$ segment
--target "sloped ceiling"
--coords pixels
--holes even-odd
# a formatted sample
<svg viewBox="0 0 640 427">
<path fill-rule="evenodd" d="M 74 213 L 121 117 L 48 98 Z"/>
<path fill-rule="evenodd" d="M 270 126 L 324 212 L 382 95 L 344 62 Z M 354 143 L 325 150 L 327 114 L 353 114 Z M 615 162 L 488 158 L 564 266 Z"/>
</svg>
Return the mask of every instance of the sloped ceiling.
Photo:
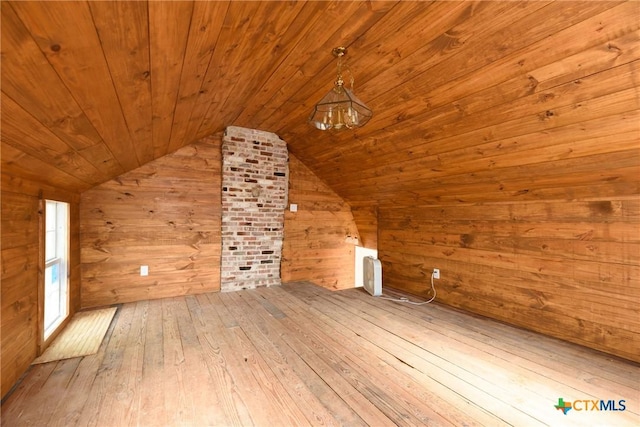
<svg viewBox="0 0 640 427">
<path fill-rule="evenodd" d="M 233 124 L 275 132 L 288 142 L 290 150 L 350 203 L 410 204 L 420 202 L 471 202 L 526 197 L 559 197 L 559 187 L 574 186 L 573 197 L 587 197 L 604 183 L 615 192 L 637 193 L 639 81 L 638 2 L 585 1 L 477 2 L 458 1 L 418 2 L 176 1 L 2 2 L 2 169 L 7 175 L 45 182 L 74 191 L 83 191 Z M 305 123 L 313 104 L 329 90 L 335 77 L 335 62 L 330 50 L 340 44 L 349 48 L 348 62 L 355 76 L 355 93 L 375 111 L 367 127 L 342 133 L 320 132 Z"/>
</svg>

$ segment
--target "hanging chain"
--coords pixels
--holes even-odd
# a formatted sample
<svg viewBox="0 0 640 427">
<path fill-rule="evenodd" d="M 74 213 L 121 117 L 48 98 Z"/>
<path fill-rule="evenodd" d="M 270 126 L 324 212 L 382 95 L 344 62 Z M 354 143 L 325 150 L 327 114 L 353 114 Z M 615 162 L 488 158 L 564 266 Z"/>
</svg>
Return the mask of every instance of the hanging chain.
<svg viewBox="0 0 640 427">
<path fill-rule="evenodd" d="M 349 77 L 350 89 L 353 93 L 354 87 L 354 77 L 349 66 L 343 63 L 343 59 L 342 55 L 337 56 L 337 79 L 335 83 L 336 85 L 341 87 L 344 86 L 344 81 L 342 73 L 343 67 L 349 72 Z"/>
<path fill-rule="evenodd" d="M 344 81 L 342 75 L 342 56 L 338 56 L 337 61 L 337 78 L 336 82 L 335 82 L 337 86 L 342 87 L 344 83 Z"/>
</svg>

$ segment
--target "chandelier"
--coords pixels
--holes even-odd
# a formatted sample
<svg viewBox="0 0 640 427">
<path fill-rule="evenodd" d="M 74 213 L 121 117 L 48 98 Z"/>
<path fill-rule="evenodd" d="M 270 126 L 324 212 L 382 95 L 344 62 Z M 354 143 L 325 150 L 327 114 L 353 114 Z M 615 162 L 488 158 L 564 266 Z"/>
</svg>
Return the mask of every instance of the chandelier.
<svg viewBox="0 0 640 427">
<path fill-rule="evenodd" d="M 308 121 L 314 127 L 321 130 L 327 130 L 331 129 L 335 130 L 350 129 L 361 127 L 369 121 L 373 113 L 367 106 L 354 95 L 353 90 L 354 79 L 350 69 L 346 65 L 345 68 L 349 71 L 350 79 L 350 88 L 345 87 L 342 72 L 343 66 L 342 59 L 346 54 L 348 50 L 344 47 L 337 47 L 332 50 L 333 55 L 337 58 L 337 78 L 332 89 L 315 105 Z"/>
</svg>

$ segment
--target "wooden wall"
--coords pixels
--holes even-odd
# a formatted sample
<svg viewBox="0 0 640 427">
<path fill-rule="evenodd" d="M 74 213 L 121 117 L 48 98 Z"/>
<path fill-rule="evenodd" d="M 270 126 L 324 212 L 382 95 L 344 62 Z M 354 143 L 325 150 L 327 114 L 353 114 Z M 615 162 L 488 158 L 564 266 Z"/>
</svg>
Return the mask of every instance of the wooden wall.
<svg viewBox="0 0 640 427">
<path fill-rule="evenodd" d="M 431 205 L 380 209 L 379 255 L 383 263 L 385 285 L 427 297 L 429 293 L 429 278 L 433 268 L 441 269 L 441 279 L 436 281 L 437 301 L 640 362 L 640 235 L 637 230 L 640 219 L 640 200 L 635 196 L 581 201 L 552 201 L 459 205 Z"/>
<path fill-rule="evenodd" d="M 441 302 L 638 361 L 640 340 L 640 232 L 640 37 L 639 2 L 474 2 L 433 2 L 430 12 L 442 7 L 450 14 L 437 16 L 433 26 L 416 25 L 415 30 L 433 31 L 441 24 L 446 32 L 440 37 L 419 43 L 401 42 L 411 31 L 399 31 L 384 43 L 393 45 L 398 59 L 389 69 L 356 67 L 360 76 L 370 72 L 375 77 L 361 85 L 358 94 L 375 112 L 372 121 L 354 133 L 332 133 L 321 143 L 291 145 L 291 151 L 353 207 L 378 205 L 378 252 L 383 264 L 383 283 L 424 296 L 432 267 L 441 268 L 443 278 L 437 282 Z M 362 37 L 356 45 L 374 47 Z M 414 2 L 399 3 L 398 9 L 413 6 Z M 399 78 L 402 82 L 396 87 L 388 87 Z M 377 93 L 394 93 L 393 99 Z"/>
<path fill-rule="evenodd" d="M 193 144 L 83 193 L 80 206 L 82 261 L 82 306 L 86 307 L 220 290 L 221 215 L 220 210 L 220 136 L 216 135 Z M 345 242 L 348 236 L 357 237 L 358 232 L 349 206 L 292 155 L 289 161 L 289 203 L 298 203 L 298 213 L 285 212 L 283 254 L 281 277 L 283 282 L 308 280 L 330 289 L 342 289 L 354 286 L 354 244 Z M 149 277 L 139 277 L 140 265 L 149 265 Z"/>
<path fill-rule="evenodd" d="M 81 195 L 82 307 L 90 307 L 130 301 L 151 299 L 220 290 L 220 243 L 221 229 L 220 196 L 221 188 L 220 135 L 215 135 L 201 140 L 85 192 Z M 140 265 L 149 265 L 149 276 L 140 277 Z"/>
<path fill-rule="evenodd" d="M 347 236 L 358 237 L 358 231 L 349 205 L 335 193 L 293 155 L 290 153 L 289 166 L 289 203 L 297 204 L 298 212 L 285 211 L 284 236 L 281 269 L 282 283 L 306 280 L 330 289 L 341 289 L 353 287 L 355 282 L 354 274 L 354 244 L 346 242 Z"/>
<path fill-rule="evenodd" d="M 361 246 L 372 249 L 377 249 L 378 218 L 378 208 L 377 203 L 372 202 L 351 203 L 352 213 L 359 232 L 360 242 Z"/>
<path fill-rule="evenodd" d="M 38 322 L 39 317 L 38 306 L 40 249 L 41 242 L 39 201 L 41 197 L 70 203 L 70 296 L 70 310 L 72 315 L 79 307 L 80 297 L 79 206 L 79 196 L 46 185 L 14 178 L 2 173 L 1 210 L 1 257 L 2 261 L 1 284 L 1 394 L 3 398 L 37 356 L 41 344 Z"/>
<path fill-rule="evenodd" d="M 202 140 L 78 195 L 2 173 L 2 295 L 2 396 L 6 394 L 29 366 L 38 353 L 38 317 L 39 197 L 71 202 L 71 310 L 137 300 L 150 299 L 219 290 L 221 229 L 220 218 L 220 134 Z M 309 280 L 331 289 L 352 287 L 354 282 L 354 245 L 345 242 L 345 237 L 358 235 L 349 206 L 292 155 L 290 161 L 290 202 L 298 204 L 298 213 L 286 212 L 282 270 L 283 281 Z M 139 277 L 139 265 L 149 265 L 149 277 Z"/>
</svg>

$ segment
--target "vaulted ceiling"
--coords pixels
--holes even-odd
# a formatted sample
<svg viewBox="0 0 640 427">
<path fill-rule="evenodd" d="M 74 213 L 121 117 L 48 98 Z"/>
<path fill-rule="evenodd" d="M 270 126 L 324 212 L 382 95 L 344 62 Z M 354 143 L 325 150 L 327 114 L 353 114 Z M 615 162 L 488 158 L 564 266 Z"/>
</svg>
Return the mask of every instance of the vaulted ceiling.
<svg viewBox="0 0 640 427">
<path fill-rule="evenodd" d="M 561 186 L 574 188 L 573 197 L 587 197 L 600 185 L 615 185 L 611 191 L 637 191 L 639 85 L 638 68 L 640 55 L 638 2 L 566 1 L 495 2 L 443 1 L 430 2 L 322 1 L 142 1 L 2 2 L 2 171 L 8 175 L 42 181 L 73 191 L 83 191 L 230 125 L 273 131 L 287 142 L 291 151 L 351 203 L 406 203 L 444 201 L 498 201 L 514 197 L 557 197 Z M 374 110 L 374 118 L 362 129 L 338 133 L 318 131 L 305 123 L 312 107 L 332 86 L 336 64 L 330 50 L 339 45 L 348 47 L 348 63 L 355 77 L 355 93 Z"/>
</svg>

